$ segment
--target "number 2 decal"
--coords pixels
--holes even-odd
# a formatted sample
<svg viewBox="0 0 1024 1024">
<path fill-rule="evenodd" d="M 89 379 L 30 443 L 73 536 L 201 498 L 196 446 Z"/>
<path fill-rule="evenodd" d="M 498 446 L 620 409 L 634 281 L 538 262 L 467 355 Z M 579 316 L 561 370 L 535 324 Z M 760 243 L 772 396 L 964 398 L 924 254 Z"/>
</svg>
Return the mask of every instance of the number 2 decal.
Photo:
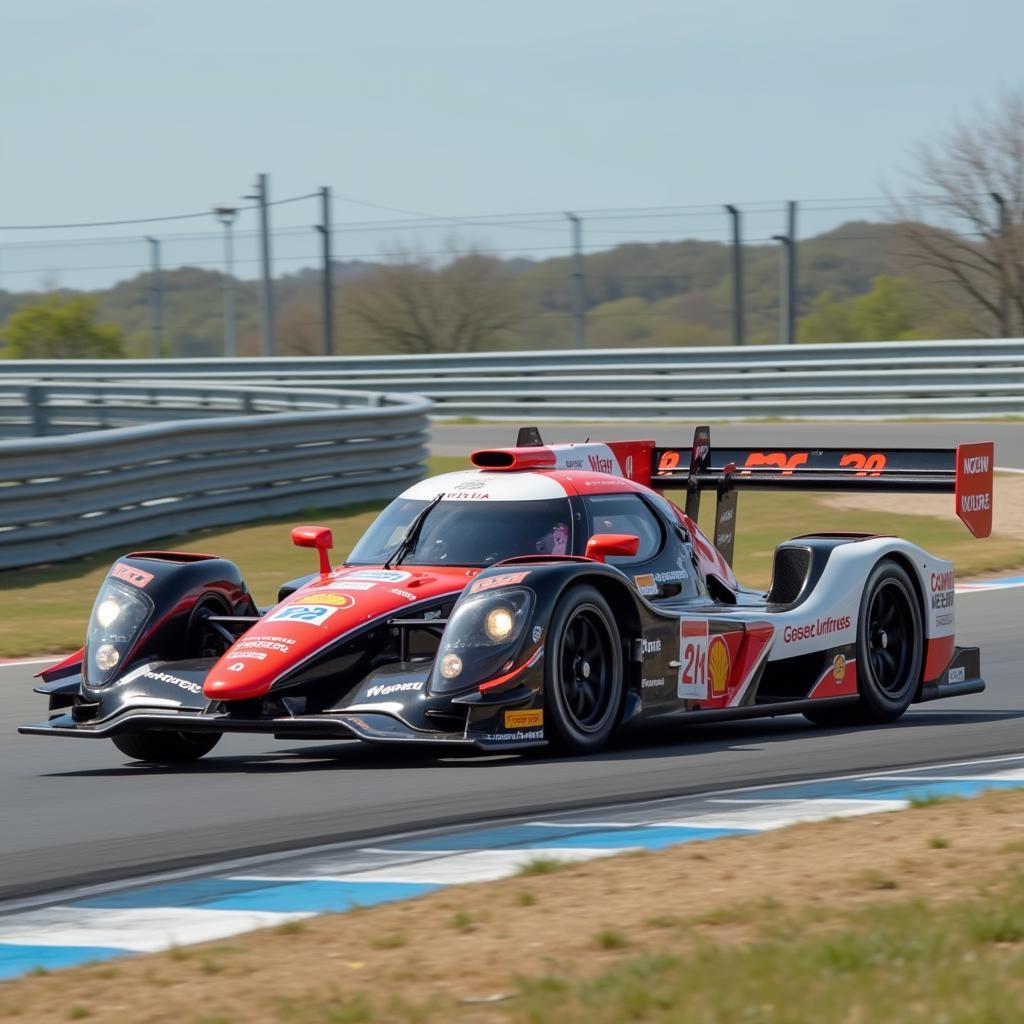
<svg viewBox="0 0 1024 1024">
<path fill-rule="evenodd" d="M 680 634 L 680 666 L 677 684 L 677 694 L 678 698 L 703 699 L 708 696 L 707 674 L 708 632 L 708 622 L 704 620 L 682 620 Z"/>
</svg>

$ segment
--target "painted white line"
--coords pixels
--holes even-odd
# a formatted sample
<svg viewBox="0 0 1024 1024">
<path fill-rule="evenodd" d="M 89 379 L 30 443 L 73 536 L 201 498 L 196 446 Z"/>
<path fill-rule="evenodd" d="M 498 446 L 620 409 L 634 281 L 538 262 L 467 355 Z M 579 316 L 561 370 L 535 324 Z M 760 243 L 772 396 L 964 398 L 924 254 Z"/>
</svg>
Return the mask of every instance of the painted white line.
<svg viewBox="0 0 1024 1024">
<path fill-rule="evenodd" d="M 876 777 L 876 781 L 889 781 L 903 783 L 915 783 L 945 781 L 1015 782 L 1024 782 L 1024 767 L 1003 772 L 981 775 L 972 774 L 968 775 L 960 774 L 926 775 L 889 775 Z"/>
<path fill-rule="evenodd" d="M 110 947 L 142 952 L 157 952 L 171 947 L 220 939 L 256 929 L 275 926 L 291 920 L 315 916 L 311 913 L 288 913 L 159 907 L 122 909 L 57 906 L 22 914 L 0 922 L 0 943 L 45 946 Z"/>
<path fill-rule="evenodd" d="M 595 822 L 591 821 L 583 822 L 574 821 L 570 822 L 538 821 L 525 822 L 528 827 L 538 827 L 564 829 L 568 827 L 584 829 L 629 829 L 637 827 L 635 822 Z"/>
<path fill-rule="evenodd" d="M 638 850 L 644 848 L 634 845 L 611 848 L 527 848 L 463 851 L 439 851 L 428 860 L 330 876 L 234 876 L 235 880 L 266 882 L 292 882 L 313 881 L 410 883 L 446 885 L 493 881 L 514 875 L 525 865 L 543 858 L 566 863 L 576 863 Z"/>
<path fill-rule="evenodd" d="M 907 800 L 843 799 L 817 799 L 781 801 L 715 801 L 720 803 L 749 804 L 731 811 L 701 813 L 684 817 L 660 821 L 654 824 L 669 827 L 735 828 L 768 831 L 799 823 L 819 821 L 837 817 L 849 817 L 902 809 L 909 805 Z"/>
<path fill-rule="evenodd" d="M 1024 469 L 1013 467 L 1003 467 L 997 466 L 993 468 L 995 472 L 1023 475 L 1024 473 Z"/>
<path fill-rule="evenodd" d="M 774 805 L 780 806 L 793 805 L 819 805 L 825 800 L 835 805 L 847 805 L 854 807 L 867 803 L 879 802 L 874 798 L 851 797 L 789 798 L 718 798 L 707 801 L 714 804 L 767 806 Z M 892 802 L 883 799 L 883 803 Z"/>
</svg>

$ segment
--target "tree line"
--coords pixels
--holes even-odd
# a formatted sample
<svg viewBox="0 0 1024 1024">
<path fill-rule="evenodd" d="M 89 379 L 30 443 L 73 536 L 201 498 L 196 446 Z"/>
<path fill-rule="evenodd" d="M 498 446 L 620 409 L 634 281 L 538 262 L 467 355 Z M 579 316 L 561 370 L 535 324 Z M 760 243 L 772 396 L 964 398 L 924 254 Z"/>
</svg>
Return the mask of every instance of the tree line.
<svg viewBox="0 0 1024 1024">
<path fill-rule="evenodd" d="M 918 200 L 894 199 L 886 223 L 852 222 L 798 243 L 798 339 L 813 342 L 1024 335 L 1024 92 L 1009 92 L 912 154 Z M 427 258 L 409 250 L 377 263 L 336 263 L 335 317 L 338 350 L 346 353 L 460 351 L 572 347 L 573 321 L 570 258 L 502 260 L 453 238 L 444 257 Z M 723 345 L 731 341 L 731 253 L 724 243 L 688 240 L 623 244 L 585 258 L 586 337 L 591 347 Z M 17 358 L 63 358 L 149 354 L 149 273 L 96 292 L 0 293 L 0 355 Z M 223 332 L 220 273 L 187 267 L 161 273 L 165 356 L 220 355 Z M 308 270 L 276 279 L 278 352 L 284 356 L 321 352 L 321 301 L 318 271 Z M 745 313 L 750 343 L 777 341 L 780 254 L 775 244 L 745 246 Z M 238 344 L 241 355 L 258 354 L 259 295 L 255 282 L 237 281 Z"/>
</svg>

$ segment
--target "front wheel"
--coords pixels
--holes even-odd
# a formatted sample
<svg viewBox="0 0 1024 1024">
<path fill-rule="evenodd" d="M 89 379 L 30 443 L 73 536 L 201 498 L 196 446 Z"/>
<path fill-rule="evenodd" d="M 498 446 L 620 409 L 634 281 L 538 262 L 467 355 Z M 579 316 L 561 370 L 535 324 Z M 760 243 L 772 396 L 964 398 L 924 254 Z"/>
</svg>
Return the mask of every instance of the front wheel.
<svg viewBox="0 0 1024 1024">
<path fill-rule="evenodd" d="M 561 598 L 552 616 L 548 633 L 551 639 L 545 665 L 545 701 L 552 745 L 568 753 L 583 754 L 596 752 L 606 743 L 617 721 L 623 693 L 623 664 L 622 647 L 611 608 L 599 591 L 589 585 L 570 588 Z"/>
<path fill-rule="evenodd" d="M 221 737 L 220 733 L 163 732 L 150 732 L 126 733 L 112 737 L 112 742 L 124 754 L 134 760 L 162 764 L 181 763 L 197 760 L 213 749 Z"/>
</svg>

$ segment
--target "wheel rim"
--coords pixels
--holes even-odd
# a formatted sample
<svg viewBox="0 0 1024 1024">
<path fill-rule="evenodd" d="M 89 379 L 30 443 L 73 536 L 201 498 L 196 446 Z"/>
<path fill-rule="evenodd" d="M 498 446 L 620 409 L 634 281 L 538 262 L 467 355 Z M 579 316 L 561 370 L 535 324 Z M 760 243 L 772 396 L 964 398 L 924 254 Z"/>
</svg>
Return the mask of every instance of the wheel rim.
<svg viewBox="0 0 1024 1024">
<path fill-rule="evenodd" d="M 910 605 L 910 597 L 901 583 L 890 579 L 881 583 L 872 596 L 868 612 L 867 637 L 867 651 L 872 673 L 880 689 L 890 696 L 899 696 L 906 687 L 910 665 L 913 657 L 913 623 Z"/>
<path fill-rule="evenodd" d="M 560 651 L 558 683 L 566 713 L 575 727 L 585 732 L 597 732 L 606 717 L 613 683 L 613 665 L 611 641 L 603 618 L 594 606 L 582 606 L 576 609 L 565 625 Z"/>
</svg>

